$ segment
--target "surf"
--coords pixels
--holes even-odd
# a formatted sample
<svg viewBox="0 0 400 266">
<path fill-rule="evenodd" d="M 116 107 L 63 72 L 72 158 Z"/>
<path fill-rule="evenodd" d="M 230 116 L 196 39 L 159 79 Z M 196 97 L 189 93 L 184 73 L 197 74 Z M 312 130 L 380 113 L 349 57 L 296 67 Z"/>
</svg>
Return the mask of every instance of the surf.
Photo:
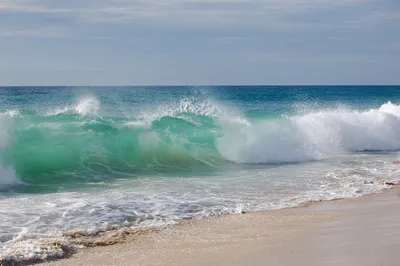
<svg viewBox="0 0 400 266">
<path fill-rule="evenodd" d="M 313 111 L 309 111 L 305 114 L 289 116 L 282 115 L 280 120 L 263 120 L 255 122 L 248 126 L 237 128 L 227 124 L 224 136 L 218 140 L 219 150 L 225 159 L 241 163 L 268 163 L 299 162 L 323 159 L 335 155 L 361 151 L 395 151 L 400 149 L 400 117 L 399 106 L 388 102 L 378 108 L 362 111 L 343 108 Z"/>
<path fill-rule="evenodd" d="M 34 185 L 89 182 L 146 175 L 190 172 L 194 169 L 199 172 L 219 169 L 229 164 L 267 164 L 294 163 L 325 159 L 340 154 L 346 154 L 359 151 L 383 151 L 400 149 L 400 106 L 390 102 L 385 103 L 378 108 L 361 111 L 343 108 L 304 111 L 300 114 L 272 116 L 269 113 L 255 119 L 234 106 L 228 106 L 212 99 L 185 98 L 155 106 L 144 106 L 132 115 L 109 116 L 102 110 L 101 101 L 93 96 L 84 96 L 74 104 L 51 109 L 46 112 L 10 112 L 1 114 L 0 148 L 2 173 L 1 186 L 22 183 Z"/>
<path fill-rule="evenodd" d="M 78 230 L 87 236 L 121 227 L 164 226 L 185 219 L 200 219 L 228 214 L 302 206 L 312 202 L 342 198 L 352 198 L 383 191 L 399 181 L 399 167 L 391 162 L 399 156 L 399 99 L 397 87 L 383 88 L 342 87 L 324 88 L 306 87 L 302 89 L 291 88 L 242 87 L 195 88 L 42 88 L 0 89 L 0 205 L 3 215 L 0 249 L 2 258 L 16 259 L 49 258 L 58 252 L 50 240 L 56 238 L 69 245 L 67 234 Z"/>
</svg>

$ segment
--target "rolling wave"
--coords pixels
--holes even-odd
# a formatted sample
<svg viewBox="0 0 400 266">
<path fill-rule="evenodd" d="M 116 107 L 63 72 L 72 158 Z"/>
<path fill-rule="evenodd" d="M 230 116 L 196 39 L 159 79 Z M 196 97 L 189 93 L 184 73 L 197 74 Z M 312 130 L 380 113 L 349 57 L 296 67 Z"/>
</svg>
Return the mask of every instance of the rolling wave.
<svg viewBox="0 0 400 266">
<path fill-rule="evenodd" d="M 8 112 L 0 114 L 0 152 L 1 160 L 0 177 L 0 186 L 18 183 L 20 176 L 21 181 L 30 183 L 73 182 L 77 180 L 101 180 L 105 177 L 149 173 L 163 173 L 190 170 L 195 167 L 208 169 L 222 166 L 228 163 L 244 163 L 248 164 L 298 162 L 323 159 L 333 155 L 366 150 L 400 150 L 400 106 L 389 102 L 376 109 L 362 111 L 347 109 L 337 109 L 313 111 L 301 115 L 270 117 L 266 115 L 264 119 L 251 119 L 237 110 L 209 100 L 201 101 L 186 99 L 167 105 L 154 106 L 139 111 L 133 116 L 100 116 L 101 104 L 95 97 L 85 97 L 73 105 L 49 111 L 45 114 L 17 112 Z"/>
<path fill-rule="evenodd" d="M 400 106 L 389 102 L 376 109 L 365 111 L 342 109 L 327 110 L 307 113 L 303 115 L 287 117 L 283 116 L 278 120 L 265 120 L 254 123 L 250 126 L 238 128 L 228 125 L 222 138 L 218 139 L 219 150 L 224 157 L 229 160 L 242 163 L 265 163 L 298 162 L 322 159 L 334 155 L 359 151 L 387 151 L 400 149 Z"/>
</svg>

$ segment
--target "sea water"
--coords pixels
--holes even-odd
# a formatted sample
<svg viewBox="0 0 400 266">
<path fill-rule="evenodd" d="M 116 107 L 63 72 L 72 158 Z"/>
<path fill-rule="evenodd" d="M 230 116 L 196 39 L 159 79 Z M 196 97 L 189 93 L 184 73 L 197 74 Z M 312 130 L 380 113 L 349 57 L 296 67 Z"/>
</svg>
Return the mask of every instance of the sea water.
<svg viewBox="0 0 400 266">
<path fill-rule="evenodd" d="M 196 219 L 249 211 L 276 209 L 301 205 L 314 201 L 356 197 L 367 194 L 381 192 L 400 180 L 400 167 L 391 162 L 397 159 L 400 148 L 400 86 L 293 86 L 281 87 L 259 86 L 191 87 L 28 87 L 0 88 L 0 257 L 4 260 L 38 260 L 63 256 L 62 250 L 49 244 L 54 237 L 73 248 L 64 235 L 71 231 L 80 230 L 89 236 L 116 226 L 162 226 L 178 222 L 183 219 Z"/>
</svg>

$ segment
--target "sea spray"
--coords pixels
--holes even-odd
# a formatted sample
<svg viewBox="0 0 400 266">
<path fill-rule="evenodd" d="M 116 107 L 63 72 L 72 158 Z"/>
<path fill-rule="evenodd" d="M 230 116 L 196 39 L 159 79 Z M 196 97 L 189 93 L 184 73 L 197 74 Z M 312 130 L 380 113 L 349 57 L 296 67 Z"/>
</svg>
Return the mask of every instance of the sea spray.
<svg viewBox="0 0 400 266">
<path fill-rule="evenodd" d="M 63 107 L 56 107 L 51 108 L 46 112 L 46 116 L 56 116 L 62 114 L 75 114 L 83 116 L 96 115 L 97 115 L 100 109 L 100 103 L 98 99 L 96 97 L 92 96 L 84 96 L 86 97 L 79 98 L 76 103 L 76 104 L 71 105 L 67 105 Z"/>
<path fill-rule="evenodd" d="M 12 124 L 13 117 L 17 116 L 19 112 L 15 111 L 8 111 L 4 113 L 0 113 L 0 157 L 3 150 L 7 148 L 11 143 L 12 139 L 9 135 L 8 131 Z M 20 184 L 21 182 L 17 177 L 13 168 L 11 167 L 4 167 L 2 161 L 0 161 L 0 189 L 5 188 L 11 185 Z"/>
<path fill-rule="evenodd" d="M 241 163 L 268 163 L 299 162 L 311 160 L 316 160 L 343 153 L 358 151 L 383 151 L 400 149 L 400 112 L 393 112 L 400 107 L 389 102 L 376 109 L 364 111 L 336 109 L 324 111 L 311 112 L 303 115 L 283 116 L 278 120 L 266 120 L 253 122 L 251 126 L 238 127 L 231 125 L 226 125 L 227 129 L 218 141 L 219 150 L 226 159 Z"/>
</svg>

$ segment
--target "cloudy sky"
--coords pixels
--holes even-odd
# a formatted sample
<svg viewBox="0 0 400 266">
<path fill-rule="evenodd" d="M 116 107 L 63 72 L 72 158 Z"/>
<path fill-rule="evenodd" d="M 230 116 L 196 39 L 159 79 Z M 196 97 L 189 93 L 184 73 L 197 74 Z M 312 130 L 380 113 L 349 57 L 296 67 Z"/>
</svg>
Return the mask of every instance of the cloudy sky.
<svg viewBox="0 0 400 266">
<path fill-rule="evenodd" d="M 0 85 L 162 85 L 281 84 L 400 84 L 400 0 L 129 0 L 0 0 Z"/>
</svg>

